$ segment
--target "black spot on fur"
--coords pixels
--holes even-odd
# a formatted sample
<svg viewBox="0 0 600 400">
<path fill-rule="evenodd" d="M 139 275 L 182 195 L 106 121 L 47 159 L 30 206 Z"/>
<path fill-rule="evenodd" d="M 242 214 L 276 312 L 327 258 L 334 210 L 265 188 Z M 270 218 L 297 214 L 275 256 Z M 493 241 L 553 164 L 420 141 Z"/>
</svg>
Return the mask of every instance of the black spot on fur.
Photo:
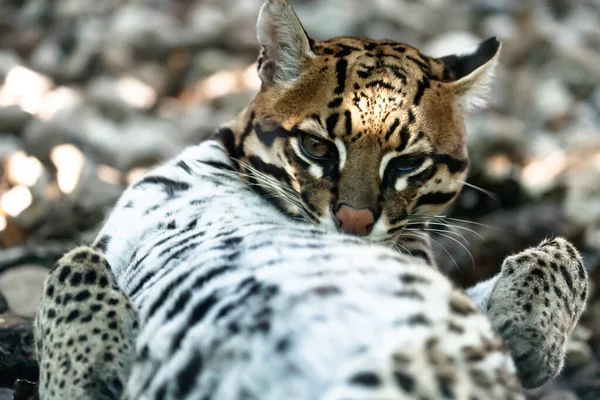
<svg viewBox="0 0 600 400">
<path fill-rule="evenodd" d="M 560 271 L 562 275 L 565 282 L 570 290 L 573 291 L 573 281 L 571 276 L 567 270 L 564 266 L 560 266 Z"/>
<path fill-rule="evenodd" d="M 96 281 L 97 276 L 96 271 L 92 270 L 89 270 L 84 276 L 84 283 L 90 285 L 95 283 Z"/>
<path fill-rule="evenodd" d="M 82 262 L 86 261 L 88 253 L 87 251 L 81 251 L 72 256 L 72 261 L 78 262 Z"/>
<path fill-rule="evenodd" d="M 407 374 L 403 373 L 399 371 L 395 371 L 393 375 L 394 375 L 394 379 L 399 386 L 407 393 L 412 393 L 414 389 L 415 385 L 415 383 L 414 378 Z"/>
<path fill-rule="evenodd" d="M 74 300 L 79 302 L 84 301 L 91 297 L 91 295 L 90 291 L 86 289 L 87 290 L 82 290 L 79 292 L 74 296 Z"/>
<path fill-rule="evenodd" d="M 70 282 L 72 286 L 77 286 L 81 283 L 82 279 L 82 277 L 81 273 L 77 272 L 75 272 L 71 277 Z"/>
<path fill-rule="evenodd" d="M 59 276 L 58 278 L 60 283 L 64 283 L 66 278 L 68 277 L 71 272 L 71 268 L 68 266 L 64 266 L 60 271 Z"/>
<path fill-rule="evenodd" d="M 381 384 L 381 380 L 378 375 L 372 372 L 362 372 L 354 375 L 350 378 L 349 383 L 356 385 L 365 386 L 371 388 L 379 387 Z"/>
<path fill-rule="evenodd" d="M 71 311 L 68 315 L 66 319 L 67 324 L 68 323 L 72 321 L 77 318 L 80 314 L 78 310 L 76 309 L 72 311 Z"/>
</svg>

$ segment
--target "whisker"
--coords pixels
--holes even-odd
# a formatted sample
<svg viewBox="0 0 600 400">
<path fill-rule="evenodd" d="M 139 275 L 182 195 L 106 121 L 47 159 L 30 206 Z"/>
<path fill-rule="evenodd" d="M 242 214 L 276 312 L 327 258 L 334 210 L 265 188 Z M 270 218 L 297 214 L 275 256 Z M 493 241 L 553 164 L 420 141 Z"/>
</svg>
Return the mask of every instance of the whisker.
<svg viewBox="0 0 600 400">
<path fill-rule="evenodd" d="M 398 248 L 401 247 L 404 251 L 405 249 L 406 254 L 410 255 L 411 254 L 409 250 L 405 247 L 395 241 L 392 240 L 391 243 L 395 246 L 398 251 L 402 253 L 402 251 Z"/>
<path fill-rule="evenodd" d="M 491 229 L 499 231 L 499 229 L 495 227 L 481 223 L 463 219 L 448 217 L 443 217 L 443 219 L 452 220 L 450 221 L 460 222 L 468 224 L 480 226 Z"/>
<path fill-rule="evenodd" d="M 457 239 L 443 233 L 438 233 L 438 234 L 447 238 L 455 242 L 461 246 L 469 255 L 471 259 L 472 263 L 472 267 L 475 268 L 475 263 L 472 254 L 466 246 L 458 240 Z"/>
<path fill-rule="evenodd" d="M 455 179 L 455 181 L 462 184 L 466 186 L 474 189 L 488 196 L 498 204 L 500 204 L 500 201 L 498 196 L 490 191 L 489 191 L 477 186 L 461 180 Z"/>
<path fill-rule="evenodd" d="M 458 225 L 445 222 L 428 222 L 427 225 L 433 225 L 464 230 L 477 236 L 482 239 L 486 238 L 479 233 L 472 229 Z M 407 223 L 406 226 L 418 226 L 422 224 L 424 224 L 420 222 L 416 223 Z"/>
<path fill-rule="evenodd" d="M 432 239 L 429 235 L 412 233 L 404 234 L 407 236 L 414 236 L 421 239 L 427 239 L 431 240 L 441 247 L 448 255 L 450 257 L 460 274 L 463 275 L 463 274 L 460 268 L 455 260 L 447 249 L 438 241 L 433 238 Z"/>
<path fill-rule="evenodd" d="M 464 241 L 466 245 L 469 245 L 469 241 L 461 234 L 460 233 L 449 230 L 435 229 L 421 228 L 423 229 L 417 229 L 419 230 L 418 231 L 422 231 L 433 232 L 441 234 L 444 233 L 448 234 L 452 234 L 458 237 Z M 417 231 L 418 230 L 413 229 L 405 229 L 408 231 Z"/>
</svg>

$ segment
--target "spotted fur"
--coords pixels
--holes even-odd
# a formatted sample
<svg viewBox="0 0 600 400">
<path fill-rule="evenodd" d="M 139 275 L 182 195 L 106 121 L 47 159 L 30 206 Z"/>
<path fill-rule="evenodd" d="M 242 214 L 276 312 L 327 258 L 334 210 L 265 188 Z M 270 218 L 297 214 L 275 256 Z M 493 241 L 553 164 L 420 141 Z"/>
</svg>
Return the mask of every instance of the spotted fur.
<svg viewBox="0 0 600 400">
<path fill-rule="evenodd" d="M 104 256 L 88 247 L 80 247 L 63 256 L 45 281 L 43 300 L 35 322 L 36 349 L 41 372 L 39 378 L 39 389 L 43 399 L 116 399 L 121 395 L 129 376 L 134 357 L 134 343 L 138 327 L 137 316 L 128 297 L 117 287 Z"/>
<path fill-rule="evenodd" d="M 94 245 L 102 251 L 108 264 L 94 262 L 98 253 L 90 249 L 78 256 L 80 249 L 65 257 L 48 278 L 36 329 L 42 372 L 41 399 L 58 399 L 66 393 L 89 393 L 90 398 L 97 398 L 72 371 L 117 371 L 106 376 L 128 376 L 123 399 L 326 399 L 523 399 L 518 376 L 526 383 L 545 381 L 558 372 L 564 355 L 564 339 L 571 332 L 584 306 L 587 288 L 585 271 L 575 249 L 560 238 L 506 259 L 501 274 L 467 291 L 470 298 L 454 287 L 442 274 L 422 260 L 364 240 L 293 220 L 253 191 L 234 168 L 235 164 L 218 142 L 209 141 L 188 149 L 175 159 L 141 179 L 123 194 Z M 87 312 L 95 302 L 92 295 L 77 306 L 81 313 L 68 323 L 55 324 L 55 318 L 69 316 L 75 304 L 53 304 L 57 293 L 74 293 L 69 279 L 60 280 L 68 266 L 73 277 L 74 259 L 86 260 L 80 268 L 115 277 L 117 286 L 89 287 L 90 294 L 101 289 L 120 299 L 115 306 L 120 342 L 129 342 L 134 320 L 124 299 L 131 298 L 140 320 L 132 371 L 119 370 L 117 361 L 100 357 L 81 359 L 70 349 L 51 350 L 74 335 L 92 336 L 95 326 L 112 333 L 110 316 Z M 113 344 L 110 339 L 92 342 L 91 353 L 105 354 Z M 58 368 L 58 357 L 71 357 L 71 371 Z M 94 374 L 97 386 L 105 385 L 105 376 Z M 540 290 L 516 292 L 532 284 Z M 549 361 L 547 370 L 538 368 L 539 361 Z M 115 356 L 127 357 L 127 353 L 114 351 Z"/>
<path fill-rule="evenodd" d="M 269 399 L 522 399 L 521 386 L 537 387 L 561 371 L 566 339 L 582 314 L 587 296 L 587 275 L 576 249 L 563 239 L 554 239 L 506 259 L 500 274 L 464 292 L 456 288 L 435 267 L 425 229 L 415 237 L 406 228 L 427 228 L 427 217 L 437 214 L 457 196 L 468 167 L 462 113 L 485 84 L 500 47 L 496 39 L 487 40 L 472 54 L 431 59 L 409 46 L 390 41 L 344 38 L 318 42 L 308 38 L 290 7 L 282 0 L 267 0 L 259 16 L 258 37 L 262 47 L 258 72 L 264 84 L 254 101 L 212 141 L 186 149 L 181 155 L 140 179 L 123 194 L 91 249 L 76 249 L 63 258 L 47 280 L 36 327 L 41 399 Z M 308 157 L 305 145 L 316 144 L 317 153 L 331 156 L 326 161 Z"/>
</svg>

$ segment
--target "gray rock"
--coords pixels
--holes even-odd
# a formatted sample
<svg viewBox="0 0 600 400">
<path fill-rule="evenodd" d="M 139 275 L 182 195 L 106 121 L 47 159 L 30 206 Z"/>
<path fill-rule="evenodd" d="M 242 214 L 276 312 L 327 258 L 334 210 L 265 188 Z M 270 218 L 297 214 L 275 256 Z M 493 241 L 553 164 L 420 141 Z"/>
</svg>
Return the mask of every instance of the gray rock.
<svg viewBox="0 0 600 400">
<path fill-rule="evenodd" d="M 246 62 L 233 54 L 217 49 L 210 49 L 198 53 L 194 56 L 190 70 L 187 77 L 188 82 L 192 83 L 200 79 L 205 78 L 219 71 L 226 70 L 242 70 L 248 67 L 251 62 Z"/>
<path fill-rule="evenodd" d="M 474 50 L 481 40 L 481 39 L 472 33 L 468 32 L 450 32 L 439 36 L 425 43 L 421 51 L 426 54 L 434 57 L 438 57 L 451 54 L 457 54 L 465 53 L 471 50 Z"/>
<path fill-rule="evenodd" d="M 137 54 L 157 57 L 161 57 L 168 51 L 185 42 L 187 38 L 180 23 L 171 15 L 138 3 L 131 3 L 119 8 L 111 21 L 105 36 L 105 46 L 110 47 L 115 43 L 126 46 Z"/>
<path fill-rule="evenodd" d="M 573 97 L 565 85 L 558 78 L 550 78 L 539 82 L 534 90 L 534 109 L 542 120 L 546 121 L 565 116 L 573 105 L 575 101 Z"/>
<path fill-rule="evenodd" d="M 0 133 L 0 161 L 4 161 L 9 156 L 13 153 L 23 149 L 23 144 L 22 140 L 12 135 Z"/>
<path fill-rule="evenodd" d="M 176 155 L 184 148 L 183 133 L 178 125 L 166 119 L 154 118 L 135 118 L 124 124 L 121 129 L 122 133 L 122 137 L 118 143 L 118 158 L 115 166 L 120 170 L 128 171 L 136 167 L 145 167 L 154 165 Z"/>
<path fill-rule="evenodd" d="M 14 395 L 14 391 L 10 389 L 6 388 L 0 388 L 0 400 L 13 400 Z"/>
<path fill-rule="evenodd" d="M 586 364 L 590 360 L 592 356 L 592 351 L 590 347 L 587 343 L 578 341 L 572 341 L 567 344 L 567 352 L 565 362 L 565 366 L 570 368 L 574 368 L 579 367 Z"/>
<path fill-rule="evenodd" d="M 579 400 L 575 393 L 572 392 L 567 390 L 555 390 L 551 393 L 547 394 L 540 398 L 540 400 Z"/>
<path fill-rule="evenodd" d="M 19 106 L 13 105 L 15 106 L 0 107 L 0 132 L 12 133 L 16 134 L 20 134 L 26 125 L 31 119 L 32 115 L 23 110 Z"/>
<path fill-rule="evenodd" d="M 37 310 L 43 287 L 43 283 L 48 273 L 48 269 L 42 266 L 34 265 L 24 265 L 19 267 L 13 268 L 1 274 L 0 275 L 0 289 L 7 301 L 12 312 L 22 316 L 34 316 Z"/>
<path fill-rule="evenodd" d="M 45 121 L 34 120 L 28 124 L 23 134 L 26 150 L 32 155 L 36 156 L 42 163 L 50 165 L 51 161 L 49 156 L 51 151 L 55 146 L 66 143 L 72 143 L 96 156 L 98 160 L 109 165 L 114 165 L 116 161 L 121 133 L 118 124 L 106 118 L 95 108 L 87 105 L 59 111 L 51 120 Z"/>
<path fill-rule="evenodd" d="M 508 15 L 504 14 L 493 14 L 486 18 L 482 23 L 482 35 L 488 37 L 497 36 L 500 41 L 509 41 L 519 37 L 520 31 L 515 19 Z"/>
<path fill-rule="evenodd" d="M 21 65 L 23 62 L 16 52 L 8 49 L 2 49 L 0 52 L 0 81 L 3 81 L 6 76 L 10 70 L 16 66 Z"/>
</svg>

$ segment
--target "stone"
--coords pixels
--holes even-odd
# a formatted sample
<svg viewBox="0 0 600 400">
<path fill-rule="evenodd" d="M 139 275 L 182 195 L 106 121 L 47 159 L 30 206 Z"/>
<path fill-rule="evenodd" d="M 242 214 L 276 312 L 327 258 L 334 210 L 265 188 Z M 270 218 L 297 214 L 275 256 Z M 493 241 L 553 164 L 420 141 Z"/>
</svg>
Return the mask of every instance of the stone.
<svg viewBox="0 0 600 400">
<path fill-rule="evenodd" d="M 41 296 L 44 281 L 48 273 L 48 268 L 37 265 L 23 265 L 4 272 L 0 275 L 0 291 L 5 297 L 9 306 L 10 310 L 16 314 L 23 316 L 33 317 L 37 310 Z"/>
<path fill-rule="evenodd" d="M 10 135 L 0 133 L 0 161 L 4 161 L 12 154 L 23 149 L 23 142 L 20 138 Z M 0 162 L 0 170 L 5 168 Z"/>
<path fill-rule="evenodd" d="M 36 380 L 39 373 L 33 347 L 33 318 L 23 317 L 9 312 L 0 315 L 0 354 L 10 354 L 10 357 L 0 357 L 0 387 L 12 387 L 17 379 L 21 379 Z"/>
<path fill-rule="evenodd" d="M 178 125 L 166 119 L 156 118 L 134 118 L 121 126 L 122 137 L 119 141 L 118 156 L 116 167 L 122 171 L 128 171 L 136 167 L 143 167 L 152 166 L 176 155 L 185 147 L 182 139 L 183 133 Z"/>
<path fill-rule="evenodd" d="M 6 76 L 10 70 L 16 66 L 21 65 L 23 61 L 21 59 L 15 51 L 7 49 L 2 49 L 0 52 L 0 81 L 3 81 Z"/>
<path fill-rule="evenodd" d="M 541 119 L 544 121 L 563 116 L 568 113 L 568 112 L 574 103 L 574 98 L 564 84 L 558 78 L 550 78 L 539 82 L 534 90 L 534 106 L 535 110 Z"/>
<path fill-rule="evenodd" d="M 480 38 L 469 32 L 455 31 L 457 32 L 449 32 L 435 38 L 425 43 L 421 51 L 426 54 L 433 57 L 439 57 L 452 54 L 459 54 L 468 52 L 474 50 L 481 41 Z"/>
<path fill-rule="evenodd" d="M 482 36 L 489 37 L 496 36 L 501 42 L 513 40 L 519 36 L 520 32 L 518 25 L 514 18 L 506 14 L 492 14 L 482 22 Z"/>
<path fill-rule="evenodd" d="M 31 120 L 32 116 L 31 114 L 23 110 L 19 106 L 13 105 L 5 107 L 0 107 L 0 132 L 7 133 L 20 134 L 28 122 Z"/>
<path fill-rule="evenodd" d="M 13 400 L 14 392 L 13 390 L 6 388 L 0 388 L 0 400 Z"/>
<path fill-rule="evenodd" d="M 555 390 L 551 393 L 547 394 L 541 397 L 540 400 L 579 400 L 579 399 L 576 394 L 570 391 L 566 390 Z"/>
</svg>

